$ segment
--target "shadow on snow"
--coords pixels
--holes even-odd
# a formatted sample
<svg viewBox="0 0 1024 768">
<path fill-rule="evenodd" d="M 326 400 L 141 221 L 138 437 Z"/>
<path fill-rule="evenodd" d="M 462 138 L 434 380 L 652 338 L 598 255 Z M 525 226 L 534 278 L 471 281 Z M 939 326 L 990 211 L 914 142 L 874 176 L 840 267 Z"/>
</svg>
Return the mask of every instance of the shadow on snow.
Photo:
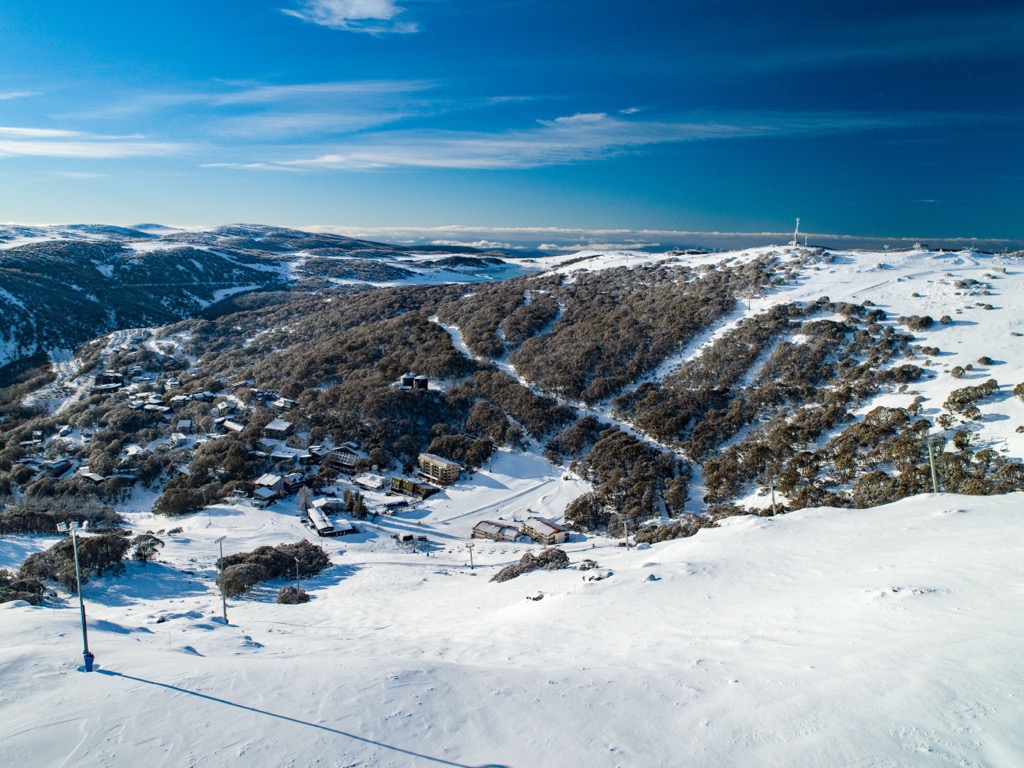
<svg viewBox="0 0 1024 768">
<path fill-rule="evenodd" d="M 212 702 L 235 708 L 333 734 L 423 760 L 442 765 L 458 768 L 507 768 L 493 764 L 476 767 L 429 755 L 364 737 L 341 730 L 264 710 L 168 684 L 137 677 L 118 672 L 100 669 L 99 674 L 159 687 L 175 693 L 186 694 Z"/>
</svg>

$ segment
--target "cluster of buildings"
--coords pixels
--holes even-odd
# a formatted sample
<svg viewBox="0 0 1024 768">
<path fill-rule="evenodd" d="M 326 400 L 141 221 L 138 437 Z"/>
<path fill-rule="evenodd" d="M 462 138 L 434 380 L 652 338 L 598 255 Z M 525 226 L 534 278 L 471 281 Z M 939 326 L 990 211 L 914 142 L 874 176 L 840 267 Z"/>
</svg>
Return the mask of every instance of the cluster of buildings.
<svg viewBox="0 0 1024 768">
<path fill-rule="evenodd" d="M 417 375 L 414 373 L 410 372 L 403 375 L 400 380 L 400 388 L 408 390 L 429 390 L 429 377 L 425 375 Z"/>
<path fill-rule="evenodd" d="M 187 447 L 224 435 L 244 432 L 257 405 L 273 410 L 276 416 L 263 427 L 261 436 L 249 453 L 262 460 L 262 474 L 254 481 L 255 488 L 248 501 L 262 508 L 299 491 L 324 468 L 348 476 L 350 482 L 364 490 L 419 499 L 426 498 L 459 481 L 463 468 L 455 461 L 425 451 L 417 457 L 417 477 L 388 477 L 364 471 L 367 457 L 352 442 L 336 447 L 309 444 L 305 434 L 297 434 L 295 423 L 285 418 L 298 404 L 272 390 L 250 389 L 254 404 L 247 405 L 233 395 L 208 391 L 181 393 L 181 382 L 173 373 L 145 371 L 138 365 L 129 365 L 122 371 L 107 370 L 97 373 L 89 390 L 92 395 L 116 395 L 134 408 L 153 413 L 172 425 L 169 440 L 171 447 Z M 496 541 L 533 541 L 547 546 L 566 542 L 571 530 L 546 518 L 531 515 L 523 521 L 482 520 L 473 527 L 472 538 Z M 47 443 L 54 438 L 76 439 L 69 425 L 61 425 L 56 436 L 35 435 L 22 446 L 40 452 L 22 462 L 40 473 L 58 478 L 73 470 L 84 480 L 99 484 L 107 479 L 70 457 L 42 458 L 43 447 L 52 456 Z M 310 526 L 321 536 L 339 536 L 359 532 L 351 521 L 330 518 L 346 511 L 344 500 L 326 496 L 304 505 Z M 209 434 L 201 434 L 191 418 L 175 418 L 177 411 L 192 402 L 208 403 L 212 427 Z M 399 385 L 404 390 L 429 390 L 429 378 L 409 373 L 402 376 Z M 391 511 L 398 506 L 408 506 L 407 500 L 374 505 L 374 513 Z M 89 439 L 87 430 L 77 439 L 87 446 Z M 229 391 L 248 382 L 227 385 Z M 175 390 L 180 394 L 164 396 Z"/>
<path fill-rule="evenodd" d="M 552 545 L 565 543 L 568 539 L 571 532 L 569 528 L 543 517 L 535 516 L 529 516 L 522 522 L 517 522 L 484 520 L 477 523 L 472 530 L 472 537 L 476 539 L 483 539 L 500 542 L 532 541 L 545 545 Z"/>
</svg>

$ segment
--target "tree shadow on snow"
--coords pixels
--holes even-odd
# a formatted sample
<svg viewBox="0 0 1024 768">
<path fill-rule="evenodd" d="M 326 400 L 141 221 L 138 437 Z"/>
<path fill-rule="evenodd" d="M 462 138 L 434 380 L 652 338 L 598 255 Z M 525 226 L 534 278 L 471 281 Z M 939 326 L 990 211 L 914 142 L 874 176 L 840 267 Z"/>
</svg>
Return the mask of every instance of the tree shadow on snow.
<svg viewBox="0 0 1024 768">
<path fill-rule="evenodd" d="M 300 579 L 300 584 L 303 590 L 309 593 L 322 588 L 336 586 L 342 581 L 354 575 L 361 567 L 356 565 L 342 564 L 344 565 L 332 565 L 317 576 Z M 259 602 L 269 602 L 276 603 L 278 592 L 281 587 L 295 584 L 294 578 L 286 578 L 259 583 L 243 596 L 235 599 Z M 311 594 L 311 598 L 315 600 L 317 595 Z"/>
<path fill-rule="evenodd" d="M 501 490 L 508 490 L 508 486 L 489 476 L 482 473 L 475 473 L 460 483 L 460 487 L 468 490 L 472 490 L 476 488 L 485 488 Z"/>
<path fill-rule="evenodd" d="M 168 684 L 137 677 L 109 670 L 99 669 L 98 674 L 119 678 L 162 688 L 175 693 L 187 694 L 207 701 L 232 707 L 265 716 L 330 733 L 370 745 L 441 765 L 457 768 L 508 768 L 495 764 L 480 766 L 472 766 L 429 755 L 361 736 L 341 730 L 264 710 Z"/>
<path fill-rule="evenodd" d="M 211 582 L 161 563 L 151 562 L 144 566 L 136 563 L 126 563 L 127 569 L 125 574 L 115 577 L 95 577 L 83 586 L 83 593 L 87 600 L 107 606 L 126 606 L 141 601 L 189 597 L 205 594 L 209 591 Z"/>
</svg>

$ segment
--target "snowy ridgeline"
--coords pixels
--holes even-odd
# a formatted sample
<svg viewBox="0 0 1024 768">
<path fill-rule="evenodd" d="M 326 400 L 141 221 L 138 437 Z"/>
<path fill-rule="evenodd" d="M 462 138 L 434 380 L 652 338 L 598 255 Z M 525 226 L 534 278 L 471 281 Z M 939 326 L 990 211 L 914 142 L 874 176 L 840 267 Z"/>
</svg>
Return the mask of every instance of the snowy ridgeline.
<svg viewBox="0 0 1024 768">
<path fill-rule="evenodd" d="M 133 564 L 125 578 L 92 582 L 85 591 L 98 673 L 82 674 L 77 604 L 60 600 L 54 608 L 8 604 L 0 608 L 0 765 L 13 766 L 137 764 L 150 766 L 303 765 L 429 766 L 640 766 L 1021 765 L 1020 706 L 1024 664 L 1018 631 L 1024 611 L 1024 494 L 1001 497 L 925 496 L 870 510 L 805 509 L 779 518 L 737 517 L 688 539 L 627 551 L 602 538 L 567 546 L 571 561 L 597 560 L 596 570 L 537 571 L 501 585 L 487 582 L 498 566 L 518 558 L 512 546 L 478 545 L 474 571 L 461 544 L 436 549 L 430 557 L 350 541 L 328 543 L 335 566 L 302 585 L 314 596 L 306 606 L 277 605 L 268 593 L 228 603 L 229 627 L 219 622 L 220 603 L 211 578 L 220 535 L 236 551 L 302 536 L 298 515 L 224 508 L 184 519 L 183 533 L 169 538 L 163 563 Z M 0 540 L 0 565 L 17 563 L 35 543 Z M 158 524 L 140 512 L 132 526 Z"/>
</svg>

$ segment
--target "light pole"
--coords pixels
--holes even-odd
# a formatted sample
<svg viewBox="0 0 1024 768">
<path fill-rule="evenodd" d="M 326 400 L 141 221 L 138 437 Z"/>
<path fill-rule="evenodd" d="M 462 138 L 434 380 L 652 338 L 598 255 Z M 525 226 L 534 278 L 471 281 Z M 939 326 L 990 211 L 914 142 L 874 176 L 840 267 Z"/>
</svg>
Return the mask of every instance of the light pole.
<svg viewBox="0 0 1024 768">
<path fill-rule="evenodd" d="M 226 609 L 226 599 L 225 586 L 221 577 L 220 580 L 220 589 L 222 600 L 223 617 L 225 625 L 228 625 L 228 619 Z M 219 565 L 223 562 L 223 543 L 227 536 L 222 536 L 214 543 L 218 543 L 220 548 L 220 558 L 218 562 L 218 569 L 222 578 L 224 569 Z"/>
<path fill-rule="evenodd" d="M 77 546 L 77 531 L 88 527 L 88 521 L 81 523 L 68 522 L 58 523 L 57 527 L 59 532 L 70 534 L 73 544 L 76 578 L 76 587 L 79 601 L 83 640 L 83 659 L 85 672 L 93 672 L 94 656 L 89 649 L 87 630 L 86 615 L 82 593 L 79 558 Z"/>
<path fill-rule="evenodd" d="M 466 546 L 467 551 L 468 549 L 470 562 L 471 570 L 474 570 L 473 555 L 473 548 L 475 546 L 471 543 L 467 543 Z"/>
<path fill-rule="evenodd" d="M 299 570 L 300 562 L 298 557 L 294 557 L 296 570 L 296 588 L 297 592 L 301 592 Z"/>
<path fill-rule="evenodd" d="M 932 484 L 933 489 L 933 493 L 938 494 L 939 492 L 939 488 L 934 455 L 934 448 L 932 440 L 928 439 L 927 442 Z"/>
</svg>

